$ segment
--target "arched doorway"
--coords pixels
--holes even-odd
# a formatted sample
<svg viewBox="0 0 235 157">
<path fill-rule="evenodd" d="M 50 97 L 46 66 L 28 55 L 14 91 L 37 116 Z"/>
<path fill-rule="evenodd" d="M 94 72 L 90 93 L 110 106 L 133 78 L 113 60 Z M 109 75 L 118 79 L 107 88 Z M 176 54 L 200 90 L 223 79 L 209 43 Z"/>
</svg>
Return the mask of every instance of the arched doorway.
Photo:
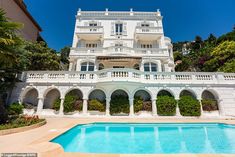
<svg viewBox="0 0 235 157">
<path fill-rule="evenodd" d="M 53 106 L 56 101 L 56 100 L 60 98 L 60 93 L 58 89 L 54 88 L 45 93 L 44 99 L 45 97 L 44 102 L 43 109 L 53 109 Z"/>
<path fill-rule="evenodd" d="M 34 88 L 30 89 L 25 93 L 25 94 L 23 98 L 22 102 L 26 109 L 32 109 L 36 110 L 37 109 L 38 101 L 38 95 L 39 97 L 38 91 Z"/>
<path fill-rule="evenodd" d="M 123 90 L 117 90 L 113 92 L 111 96 L 110 107 L 110 114 L 113 115 L 129 115 L 130 110 L 129 97 L 127 93 Z"/>
<path fill-rule="evenodd" d="M 134 97 L 134 112 L 137 113 L 141 111 L 147 111 L 151 112 L 152 111 L 152 107 L 151 96 L 147 91 L 143 90 L 139 90 L 135 92 Z"/>
<path fill-rule="evenodd" d="M 83 95 L 80 89 L 70 89 L 66 94 L 64 100 L 64 113 L 67 113 L 77 111 L 82 111 L 83 107 Z"/>
<path fill-rule="evenodd" d="M 90 93 L 88 99 L 89 97 L 88 106 L 88 110 L 90 113 L 91 114 L 102 114 L 102 116 L 105 112 L 106 106 L 106 97 L 105 93 L 101 90 L 100 89 L 96 89 L 94 90 Z M 100 113 L 97 113 L 98 112 Z"/>
<path fill-rule="evenodd" d="M 209 112 L 213 111 L 217 111 L 219 110 L 218 105 L 218 96 L 213 93 L 212 92 L 208 90 L 204 90 L 202 93 L 201 97 L 202 99 L 202 103 L 201 101 L 202 105 L 203 111 L 207 111 Z"/>
</svg>

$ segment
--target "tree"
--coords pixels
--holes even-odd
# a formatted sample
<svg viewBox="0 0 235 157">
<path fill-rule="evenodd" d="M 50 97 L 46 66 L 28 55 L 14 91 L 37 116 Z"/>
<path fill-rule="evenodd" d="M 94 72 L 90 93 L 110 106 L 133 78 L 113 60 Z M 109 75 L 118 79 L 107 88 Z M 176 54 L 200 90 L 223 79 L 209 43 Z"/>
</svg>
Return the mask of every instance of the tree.
<svg viewBox="0 0 235 157">
<path fill-rule="evenodd" d="M 198 51 L 201 47 L 202 49 L 202 46 L 203 42 L 201 37 L 200 36 L 196 36 L 195 39 L 194 43 L 192 45 L 192 50 L 194 51 Z"/>
<path fill-rule="evenodd" d="M 222 71 L 226 69 L 226 71 L 232 71 L 227 69 L 230 69 L 230 66 L 234 66 L 232 65 L 234 64 L 232 60 L 234 60 L 235 54 L 235 41 L 226 41 L 219 44 L 219 45 L 215 47 L 211 53 L 211 59 L 205 62 L 204 66 L 204 70 L 207 71 Z"/>
<path fill-rule="evenodd" d="M 60 54 L 61 60 L 64 64 L 68 64 L 69 62 L 68 58 L 69 56 L 70 51 L 70 47 L 67 46 L 65 47 L 60 50 Z"/>
<path fill-rule="evenodd" d="M 13 65 L 17 64 L 17 52 L 15 49 L 21 42 L 21 40 L 19 36 L 17 36 L 17 32 L 21 27 L 22 29 L 22 24 L 13 22 L 9 22 L 5 15 L 4 11 L 1 8 L 0 10 L 0 67 L 1 69 L 5 69 L 12 68 Z"/>
<path fill-rule="evenodd" d="M 213 45 L 217 43 L 216 42 L 217 38 L 212 34 L 211 33 L 206 41 L 208 42 L 208 43 Z"/>
<path fill-rule="evenodd" d="M 59 57 L 54 50 L 49 48 L 44 42 L 37 42 L 33 43 L 31 42 L 25 41 L 24 51 L 26 51 L 27 57 L 30 62 L 27 68 L 27 70 L 60 70 L 60 59 Z"/>
</svg>

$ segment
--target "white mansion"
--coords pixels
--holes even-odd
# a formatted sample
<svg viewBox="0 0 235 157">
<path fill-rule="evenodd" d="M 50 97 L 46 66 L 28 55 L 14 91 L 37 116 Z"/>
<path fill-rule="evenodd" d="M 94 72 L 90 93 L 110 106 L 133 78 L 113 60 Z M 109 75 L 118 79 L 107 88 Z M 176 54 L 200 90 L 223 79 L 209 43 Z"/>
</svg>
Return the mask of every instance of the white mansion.
<svg viewBox="0 0 235 157">
<path fill-rule="evenodd" d="M 152 111 L 150 115 L 157 116 L 156 98 L 161 91 L 168 91 L 177 101 L 183 94 L 191 95 L 200 101 L 208 97 L 217 101 L 219 109 L 215 115 L 230 116 L 235 116 L 235 73 L 213 73 L 175 72 L 172 46 L 170 38 L 164 36 L 161 12 L 136 12 L 132 10 L 125 12 L 103 11 L 82 11 L 79 9 L 77 13 L 73 42 L 71 49 L 69 71 L 29 71 L 24 73 L 21 78 L 22 82 L 18 83 L 15 89 L 12 97 L 12 101 L 19 101 L 22 103 L 28 103 L 37 106 L 35 114 L 60 116 L 64 116 L 64 98 L 70 91 L 75 91 L 83 102 L 82 112 L 70 113 L 79 116 L 85 116 L 92 115 L 88 108 L 88 103 L 90 99 L 97 99 L 104 100 L 106 104 L 104 115 L 110 116 L 110 101 L 114 95 L 127 95 L 129 102 L 129 116 L 135 115 L 133 102 L 136 95 L 143 97 L 144 100 L 149 100 L 152 105 Z M 52 108 L 54 101 L 60 97 L 60 110 L 56 112 Z M 202 112 L 202 116 L 210 116 L 210 113 Z M 92 114 L 101 114 L 97 112 L 92 112 Z M 179 116 L 179 109 L 177 109 L 177 115 Z"/>
</svg>

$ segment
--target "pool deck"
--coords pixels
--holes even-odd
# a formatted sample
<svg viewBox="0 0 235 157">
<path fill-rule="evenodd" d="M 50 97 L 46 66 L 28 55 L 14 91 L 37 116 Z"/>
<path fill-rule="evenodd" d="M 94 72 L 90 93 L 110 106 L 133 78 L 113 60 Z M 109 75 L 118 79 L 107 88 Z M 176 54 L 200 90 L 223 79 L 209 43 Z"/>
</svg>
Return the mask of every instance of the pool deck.
<svg viewBox="0 0 235 157">
<path fill-rule="evenodd" d="M 171 118 L 137 118 L 121 117 L 99 118 L 95 117 L 91 118 L 60 118 L 47 118 L 47 124 L 38 128 L 19 133 L 8 135 L 0 136 L 0 153 L 38 153 L 39 157 L 73 157 L 77 156 L 84 157 L 90 156 L 88 157 L 141 157 L 145 156 L 156 157 L 235 157 L 235 154 L 229 155 L 223 154 L 225 155 L 203 154 L 196 154 L 189 155 L 184 154 L 170 155 L 169 154 L 165 155 L 158 154 L 150 155 L 140 155 L 110 154 L 93 154 L 71 153 L 65 153 L 60 145 L 53 143 L 49 142 L 50 140 L 64 132 L 77 124 L 81 124 L 97 122 L 119 122 L 142 123 L 183 123 L 187 122 L 194 123 L 205 122 L 203 123 L 210 122 L 224 123 L 231 124 L 235 124 L 235 120 L 217 119 L 185 119 L 179 118 L 181 119 Z"/>
</svg>

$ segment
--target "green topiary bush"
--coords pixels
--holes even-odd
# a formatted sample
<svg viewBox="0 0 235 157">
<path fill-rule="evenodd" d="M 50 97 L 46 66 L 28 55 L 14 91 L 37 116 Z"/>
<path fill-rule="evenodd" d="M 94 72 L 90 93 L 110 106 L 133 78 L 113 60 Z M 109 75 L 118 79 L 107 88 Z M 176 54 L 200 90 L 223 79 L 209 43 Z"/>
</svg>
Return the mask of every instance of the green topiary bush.
<svg viewBox="0 0 235 157">
<path fill-rule="evenodd" d="M 208 112 L 213 111 L 219 110 L 218 109 L 217 101 L 216 100 L 208 99 L 203 99 L 202 102 L 202 107 L 204 111 L 210 111 Z"/>
<path fill-rule="evenodd" d="M 199 116 L 201 115 L 201 111 L 200 102 L 194 98 L 190 96 L 182 96 L 179 101 L 178 103 L 181 115 L 184 116 Z"/>
<path fill-rule="evenodd" d="M 112 115 L 118 113 L 125 113 L 129 114 L 129 102 L 128 97 L 123 96 L 119 95 L 120 96 L 116 96 L 111 99 L 110 104 L 110 114 Z"/>
<path fill-rule="evenodd" d="M 9 115 L 19 115 L 23 113 L 23 108 L 25 107 L 21 104 L 17 102 L 14 103 L 8 106 L 7 110 Z"/>
<path fill-rule="evenodd" d="M 176 105 L 177 103 L 175 99 L 173 98 L 175 97 L 167 96 L 158 96 L 157 99 L 156 103 L 157 107 L 157 111 L 158 115 L 165 116 L 174 116 L 176 113 Z"/>
<path fill-rule="evenodd" d="M 92 99 L 91 101 L 90 99 L 88 106 L 88 110 L 93 111 L 97 111 L 104 112 L 105 110 L 105 102 L 102 102 L 96 99 Z"/>
</svg>

